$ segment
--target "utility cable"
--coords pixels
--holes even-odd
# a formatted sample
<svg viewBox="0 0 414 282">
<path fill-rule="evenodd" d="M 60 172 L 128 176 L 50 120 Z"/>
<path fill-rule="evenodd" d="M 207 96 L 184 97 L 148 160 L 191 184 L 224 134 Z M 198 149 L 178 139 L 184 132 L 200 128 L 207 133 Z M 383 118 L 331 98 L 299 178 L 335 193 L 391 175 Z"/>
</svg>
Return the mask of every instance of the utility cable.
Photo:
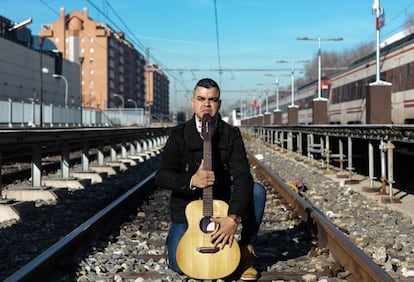
<svg viewBox="0 0 414 282">
<path fill-rule="evenodd" d="M 216 37 L 217 47 L 218 65 L 219 75 L 220 81 L 219 81 L 221 85 L 222 78 L 221 63 L 220 47 L 219 36 L 219 34 L 218 17 L 216 0 L 214 0 L 215 16 Z"/>
</svg>

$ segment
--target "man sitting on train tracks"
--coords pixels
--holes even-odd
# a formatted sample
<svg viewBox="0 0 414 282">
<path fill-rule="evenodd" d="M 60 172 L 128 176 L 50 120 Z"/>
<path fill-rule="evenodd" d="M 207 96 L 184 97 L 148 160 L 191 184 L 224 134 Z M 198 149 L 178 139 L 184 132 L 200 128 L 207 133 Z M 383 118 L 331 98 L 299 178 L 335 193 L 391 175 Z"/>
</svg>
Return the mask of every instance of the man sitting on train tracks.
<svg viewBox="0 0 414 282">
<path fill-rule="evenodd" d="M 211 235 L 211 240 L 216 245 L 232 244 L 239 223 L 242 223 L 241 238 L 239 243 L 241 254 L 239 266 L 236 272 L 240 275 L 242 280 L 256 280 L 258 274 L 252 263 L 251 258 L 255 255 L 254 244 L 263 216 L 266 194 L 265 188 L 260 184 L 253 181 L 242 137 L 239 129 L 228 124 L 222 120 L 219 111 L 221 105 L 219 85 L 213 80 L 206 78 L 198 81 L 193 92 L 192 105 L 194 113 L 191 119 L 183 124 L 173 128 L 162 153 L 162 159 L 156 177 L 156 184 L 163 189 L 172 190 L 170 202 L 170 212 L 171 222 L 167 242 L 169 267 L 178 273 L 182 273 L 177 263 L 176 256 L 177 247 L 188 227 L 185 211 L 187 204 L 201 198 L 203 190 L 207 187 L 213 187 L 213 198 L 225 201 L 228 205 L 228 217 L 211 218 L 211 221 L 218 223 L 220 228 Z M 214 132 L 211 143 L 212 151 L 212 170 L 206 170 L 203 166 L 203 138 L 201 134 L 201 121 L 204 114 L 209 114 L 214 126 Z"/>
</svg>

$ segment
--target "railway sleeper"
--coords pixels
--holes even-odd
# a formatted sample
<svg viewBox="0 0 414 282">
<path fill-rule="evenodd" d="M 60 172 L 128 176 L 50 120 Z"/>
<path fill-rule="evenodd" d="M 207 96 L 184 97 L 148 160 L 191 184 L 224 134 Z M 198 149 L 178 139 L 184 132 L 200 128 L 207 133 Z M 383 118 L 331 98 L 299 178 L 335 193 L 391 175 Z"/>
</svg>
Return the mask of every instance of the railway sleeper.
<svg viewBox="0 0 414 282">
<path fill-rule="evenodd" d="M 76 163 L 72 169 L 70 178 L 63 178 L 56 175 L 56 172 L 50 173 L 46 176 L 42 177 L 42 186 L 34 186 L 23 184 L 13 185 L 13 188 L 2 190 L 2 199 L 0 202 L 0 222 L 18 222 L 34 208 L 40 203 L 45 204 L 56 204 L 59 198 L 65 197 L 68 192 L 85 189 L 92 185 L 100 183 L 108 179 L 109 176 L 125 172 L 129 168 L 138 164 L 135 160 L 126 158 L 115 161 L 107 161 L 104 166 L 93 165 L 89 167 L 91 171 L 78 171 L 79 169 Z M 50 168 L 56 168 L 56 165 L 50 164 Z M 149 158 L 153 155 L 148 154 Z"/>
</svg>

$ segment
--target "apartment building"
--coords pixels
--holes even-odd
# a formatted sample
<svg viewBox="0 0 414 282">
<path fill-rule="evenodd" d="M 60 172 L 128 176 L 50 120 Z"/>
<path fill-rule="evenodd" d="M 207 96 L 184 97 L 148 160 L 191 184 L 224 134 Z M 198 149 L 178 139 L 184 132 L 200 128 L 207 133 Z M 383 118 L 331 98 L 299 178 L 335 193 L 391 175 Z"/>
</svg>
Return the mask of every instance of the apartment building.
<svg viewBox="0 0 414 282">
<path fill-rule="evenodd" d="M 96 109 L 118 108 L 131 108 L 135 107 L 149 109 L 151 113 L 168 115 L 169 111 L 169 100 L 168 77 L 160 70 L 153 71 L 153 67 L 147 67 L 145 57 L 135 49 L 132 43 L 125 39 L 125 34 L 121 31 L 116 31 L 107 24 L 97 22 L 89 17 L 87 7 L 80 11 L 73 11 L 68 14 L 61 7 L 59 19 L 50 24 L 43 24 L 39 35 L 50 39 L 66 59 L 79 64 L 81 68 L 81 85 L 82 107 Z"/>
<path fill-rule="evenodd" d="M 147 97 L 146 95 L 147 107 L 147 111 L 151 113 L 156 119 L 160 119 L 162 115 L 166 115 L 169 111 L 169 96 L 164 94 L 169 92 L 169 83 L 168 79 L 165 79 L 165 75 L 163 73 L 156 64 L 148 64 L 146 74 L 146 89 Z"/>
</svg>

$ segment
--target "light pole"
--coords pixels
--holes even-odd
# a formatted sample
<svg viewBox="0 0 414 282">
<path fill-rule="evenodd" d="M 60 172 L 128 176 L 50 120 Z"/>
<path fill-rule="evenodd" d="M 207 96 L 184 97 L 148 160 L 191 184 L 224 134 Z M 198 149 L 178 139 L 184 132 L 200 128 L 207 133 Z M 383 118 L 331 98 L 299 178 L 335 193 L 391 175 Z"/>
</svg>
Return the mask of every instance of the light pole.
<svg viewBox="0 0 414 282">
<path fill-rule="evenodd" d="M 295 63 L 308 63 L 311 61 L 307 60 L 300 60 L 294 61 L 296 60 L 289 61 L 283 60 L 279 60 L 275 62 L 278 63 L 291 63 L 291 106 L 289 107 L 295 107 L 294 100 L 294 79 L 295 67 Z"/>
<path fill-rule="evenodd" d="M 120 94 L 113 93 L 113 97 L 117 97 L 120 98 L 121 101 L 121 105 L 123 109 L 125 106 L 124 97 Z"/>
<path fill-rule="evenodd" d="M 66 78 L 62 75 L 56 74 L 51 75 L 55 78 L 60 78 L 64 80 L 65 84 L 65 98 L 64 96 L 65 100 L 64 100 L 65 102 L 65 108 L 67 107 L 68 101 L 68 82 Z"/>
<path fill-rule="evenodd" d="M 290 74 L 281 74 L 283 75 L 275 74 L 277 75 L 269 74 L 265 74 L 265 76 L 275 77 L 276 93 L 276 109 L 275 107 L 274 111 L 280 111 L 279 102 L 280 95 L 279 94 L 279 77 L 284 76 L 290 76 Z"/>
<path fill-rule="evenodd" d="M 133 103 L 135 108 L 137 108 L 137 102 L 136 101 L 132 99 L 128 99 L 127 101 Z"/>
<path fill-rule="evenodd" d="M 83 69 L 84 57 L 79 57 L 80 72 L 80 78 L 79 76 L 80 84 L 79 82 L 80 87 L 79 91 L 80 95 L 80 125 L 82 128 L 83 124 L 83 76 L 82 71 Z"/>
<path fill-rule="evenodd" d="M 266 87 L 265 92 L 265 114 L 269 114 L 268 107 L 268 90 Z M 257 83 L 256 85 L 266 86 L 267 85 L 273 85 L 271 84 Z"/>
<path fill-rule="evenodd" d="M 342 41 L 343 39 L 342 37 L 332 38 L 319 38 L 301 37 L 297 37 L 297 40 L 312 41 L 318 41 L 318 98 L 316 99 L 320 100 L 322 99 L 321 94 L 321 41 Z"/>
<path fill-rule="evenodd" d="M 279 77 L 277 74 L 275 79 L 276 89 L 276 107 L 275 111 L 280 111 L 279 104 Z"/>
</svg>

